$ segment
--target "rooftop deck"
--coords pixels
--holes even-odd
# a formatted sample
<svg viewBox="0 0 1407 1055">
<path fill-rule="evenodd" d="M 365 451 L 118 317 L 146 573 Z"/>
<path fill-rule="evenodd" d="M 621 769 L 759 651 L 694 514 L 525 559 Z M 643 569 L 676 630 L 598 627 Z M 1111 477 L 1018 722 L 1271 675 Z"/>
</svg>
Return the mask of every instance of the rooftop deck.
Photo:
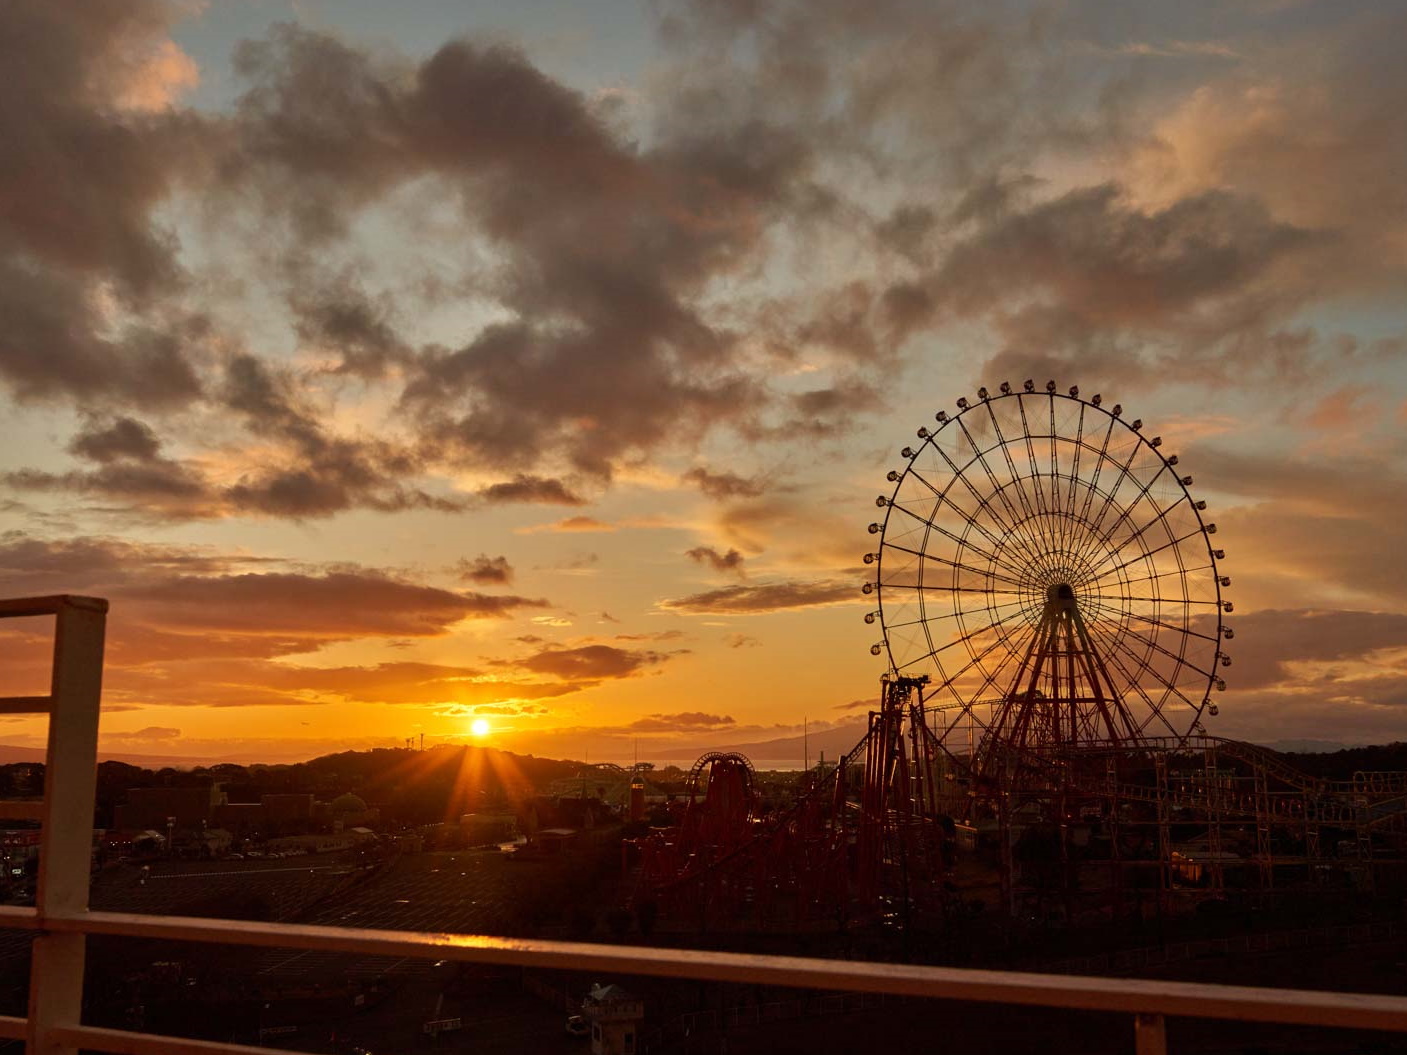
<svg viewBox="0 0 1407 1055">
<path fill-rule="evenodd" d="M 91 911 L 87 903 L 106 601 L 64 595 L 0 601 L 0 616 L 53 616 L 56 623 L 52 686 L 49 695 L 0 698 L 0 713 L 48 713 L 49 723 L 45 797 L 41 803 L 0 803 L 0 817 L 42 822 L 40 869 L 34 907 L 0 907 L 0 927 L 34 931 L 27 1016 L 0 1018 L 0 1037 L 24 1040 L 31 1055 L 69 1055 L 83 1049 L 144 1055 L 184 1052 L 264 1052 L 268 1049 L 83 1025 L 81 1017 L 86 936 L 106 935 L 592 971 L 610 975 L 643 975 L 1126 1013 L 1138 1055 L 1160 1055 L 1167 1051 L 1165 1020 L 1174 1016 L 1407 1032 L 1407 998 L 1398 997 L 1108 978 L 1082 977 L 548 941 L 514 940 L 462 934 L 379 930 Z"/>
</svg>

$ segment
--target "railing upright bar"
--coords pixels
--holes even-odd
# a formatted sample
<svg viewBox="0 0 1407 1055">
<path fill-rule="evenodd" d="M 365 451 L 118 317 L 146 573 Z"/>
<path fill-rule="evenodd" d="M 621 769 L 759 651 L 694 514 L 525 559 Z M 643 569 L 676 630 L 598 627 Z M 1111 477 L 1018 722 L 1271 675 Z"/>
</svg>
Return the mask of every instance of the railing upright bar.
<svg viewBox="0 0 1407 1055">
<path fill-rule="evenodd" d="M 1136 1055 L 1168 1055 L 1165 1020 L 1162 1014 L 1138 1013 L 1134 1015 L 1135 1049 Z"/>
<path fill-rule="evenodd" d="M 50 932 L 45 924 L 48 916 L 71 916 L 87 911 L 95 794 L 97 742 L 107 602 L 96 598 L 66 597 L 57 603 L 53 668 L 41 840 L 35 904 L 42 934 L 33 942 L 26 1050 L 32 1055 L 76 1055 L 78 1048 L 55 1037 L 54 1030 L 81 1025 L 86 936 L 80 932 Z"/>
</svg>

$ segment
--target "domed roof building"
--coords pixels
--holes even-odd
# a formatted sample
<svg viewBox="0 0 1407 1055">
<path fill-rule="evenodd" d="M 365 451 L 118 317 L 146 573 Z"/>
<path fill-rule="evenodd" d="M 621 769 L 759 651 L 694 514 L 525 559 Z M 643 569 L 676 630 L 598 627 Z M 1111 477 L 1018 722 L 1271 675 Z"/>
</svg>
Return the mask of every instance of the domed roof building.
<svg viewBox="0 0 1407 1055">
<path fill-rule="evenodd" d="M 358 796 L 349 792 L 341 795 L 331 801 L 329 807 L 332 813 L 364 813 L 367 809 L 367 804 Z"/>
</svg>

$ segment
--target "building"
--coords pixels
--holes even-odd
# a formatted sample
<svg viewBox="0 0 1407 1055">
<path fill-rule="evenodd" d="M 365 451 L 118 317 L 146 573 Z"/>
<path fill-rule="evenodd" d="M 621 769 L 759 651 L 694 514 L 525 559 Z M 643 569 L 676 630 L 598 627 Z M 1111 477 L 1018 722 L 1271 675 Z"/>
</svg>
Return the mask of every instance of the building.
<svg viewBox="0 0 1407 1055">
<path fill-rule="evenodd" d="M 591 1024 L 591 1055 L 634 1055 L 640 1023 L 644 1017 L 643 1000 L 614 985 L 598 985 L 594 985 L 582 1004 L 583 1015 Z"/>
<path fill-rule="evenodd" d="M 127 831 L 154 830 L 165 831 L 169 825 L 179 829 L 198 830 L 212 820 L 216 809 L 224 803 L 225 797 L 217 784 L 177 787 L 141 787 L 127 789 L 127 802 L 115 807 L 114 828 Z"/>
<path fill-rule="evenodd" d="M 308 832 L 312 821 L 314 798 L 313 794 L 295 793 L 262 794 L 260 802 L 263 808 L 265 831 L 267 835 L 300 834 Z"/>
</svg>

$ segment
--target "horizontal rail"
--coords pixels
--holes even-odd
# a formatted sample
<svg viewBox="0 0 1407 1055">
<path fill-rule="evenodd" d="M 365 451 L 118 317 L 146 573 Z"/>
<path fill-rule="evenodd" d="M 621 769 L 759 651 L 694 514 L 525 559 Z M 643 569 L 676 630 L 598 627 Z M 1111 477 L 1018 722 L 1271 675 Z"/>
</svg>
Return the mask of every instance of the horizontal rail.
<svg viewBox="0 0 1407 1055">
<path fill-rule="evenodd" d="M 240 1055 L 269 1055 L 271 1050 L 288 1050 L 239 1044 L 142 1033 L 109 1028 L 81 1026 L 56 1027 L 50 1034 L 59 1043 L 81 1049 L 94 1050 L 122 1055 Z M 298 1055 L 293 1051 L 287 1055 Z M 23 1026 L 24 1020 L 18 1020 Z"/>
<path fill-rule="evenodd" d="M 0 1038 L 24 1040 L 26 1036 L 27 1019 L 20 1017 L 0 1015 Z"/>
<path fill-rule="evenodd" d="M 36 597 L 5 599 L 0 599 L 0 618 L 11 617 L 30 617 L 56 614 L 66 607 L 86 608 L 93 611 L 107 613 L 109 606 L 105 599 L 78 595 L 61 594 Z"/>
<path fill-rule="evenodd" d="M 1116 978 L 1097 978 L 694 950 L 498 938 L 463 934 L 395 931 L 102 912 L 46 916 L 45 927 L 52 931 L 342 952 L 652 976 L 740 982 L 798 988 L 877 992 L 893 995 L 1103 1011 L 1407 1032 L 1407 997 Z"/>
<path fill-rule="evenodd" d="M 49 713 L 52 709 L 52 697 L 48 695 L 32 695 L 30 696 L 14 696 L 0 697 L 0 714 L 22 714 Z"/>
<path fill-rule="evenodd" d="M 36 930 L 40 928 L 40 922 L 37 909 L 33 907 L 21 906 L 0 905 L 0 929 L 11 929 Z"/>
</svg>

